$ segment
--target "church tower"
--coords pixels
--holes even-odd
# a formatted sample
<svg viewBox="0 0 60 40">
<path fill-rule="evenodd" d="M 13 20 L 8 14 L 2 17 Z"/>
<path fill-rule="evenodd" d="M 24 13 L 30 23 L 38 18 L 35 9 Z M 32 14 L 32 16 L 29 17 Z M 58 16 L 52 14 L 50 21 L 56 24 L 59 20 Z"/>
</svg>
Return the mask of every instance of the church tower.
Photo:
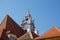
<svg viewBox="0 0 60 40">
<path fill-rule="evenodd" d="M 23 18 L 22 23 L 22 28 L 28 32 L 30 32 L 30 31 L 34 32 L 35 29 L 34 22 L 30 14 L 30 13 L 28 9 L 26 16 Z"/>
<path fill-rule="evenodd" d="M 39 34 L 38 31 L 37 29 L 36 31 L 34 24 L 34 19 L 33 21 L 31 14 L 30 16 L 30 11 L 28 10 L 25 17 L 23 18 L 22 23 L 21 25 L 24 30 L 28 32 L 34 32 L 35 34 Z"/>
</svg>

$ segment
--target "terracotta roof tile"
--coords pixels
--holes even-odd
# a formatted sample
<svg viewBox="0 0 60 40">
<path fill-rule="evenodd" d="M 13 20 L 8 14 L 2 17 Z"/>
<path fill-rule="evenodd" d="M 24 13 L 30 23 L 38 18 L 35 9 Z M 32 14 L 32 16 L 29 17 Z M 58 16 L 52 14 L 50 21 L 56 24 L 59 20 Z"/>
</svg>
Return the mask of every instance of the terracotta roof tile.
<svg viewBox="0 0 60 40">
<path fill-rule="evenodd" d="M 1 24 L 1 22 L 0 29 L 1 29 L 2 34 L 0 33 L 0 36 L 3 38 L 3 37 L 6 38 L 7 35 L 6 34 L 7 31 L 10 31 L 11 34 L 14 34 L 17 35 L 17 37 L 19 37 L 26 33 L 8 14 L 4 19 Z M 5 36 L 4 36 L 5 35 Z"/>
<path fill-rule="evenodd" d="M 37 39 L 47 38 L 52 37 L 60 36 L 60 30 L 55 26 L 46 32 L 41 36 L 36 38 Z"/>
<path fill-rule="evenodd" d="M 0 39 L 1 37 L 3 30 L 0 29 Z"/>
</svg>

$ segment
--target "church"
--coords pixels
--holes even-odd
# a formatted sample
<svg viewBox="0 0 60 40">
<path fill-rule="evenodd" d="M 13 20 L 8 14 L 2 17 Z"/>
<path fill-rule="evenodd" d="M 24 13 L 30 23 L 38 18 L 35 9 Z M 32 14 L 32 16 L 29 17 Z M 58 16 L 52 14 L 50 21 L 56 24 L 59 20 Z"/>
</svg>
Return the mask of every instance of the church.
<svg viewBox="0 0 60 40">
<path fill-rule="evenodd" d="M 38 33 L 39 32 L 35 29 L 34 22 L 34 21 L 31 16 L 29 11 L 27 11 L 26 15 L 23 19 L 21 25 L 19 25 L 8 15 L 7 14 L 0 25 L 0 40 L 32 40 L 37 37 L 39 36 Z"/>
<path fill-rule="evenodd" d="M 34 20 L 33 21 L 31 14 L 30 16 L 30 11 L 28 10 L 25 17 L 23 17 L 21 25 L 19 25 L 8 15 L 7 14 L 1 23 L 0 26 L 0 40 L 60 40 L 60 29 L 59 29 L 55 26 L 53 27 L 42 35 L 39 35 L 39 34 L 38 30 L 35 29 Z M 41 29 L 41 31 L 42 31 L 42 30 Z"/>
</svg>

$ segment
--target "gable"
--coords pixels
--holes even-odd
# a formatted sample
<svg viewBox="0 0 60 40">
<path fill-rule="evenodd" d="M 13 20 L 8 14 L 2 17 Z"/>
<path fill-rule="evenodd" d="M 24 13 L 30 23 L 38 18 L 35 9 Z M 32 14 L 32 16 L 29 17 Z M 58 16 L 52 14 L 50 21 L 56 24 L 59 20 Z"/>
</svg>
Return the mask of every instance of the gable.
<svg viewBox="0 0 60 40">
<path fill-rule="evenodd" d="M 2 29 L 2 34 L 0 34 L 1 38 L 6 39 L 7 37 L 7 31 L 10 31 L 9 34 L 13 34 L 17 36 L 18 37 L 19 37 L 26 33 L 14 20 L 8 15 L 7 15 L 2 22 L 1 25 L 0 29 Z"/>
<path fill-rule="evenodd" d="M 25 34 L 17 39 L 18 40 L 28 40 L 32 39 L 30 35 L 30 33 L 25 33 Z"/>
<path fill-rule="evenodd" d="M 58 37 L 60 36 L 60 30 L 55 26 L 53 27 L 49 30 L 39 37 L 35 38 L 36 39 L 43 39 L 47 38 Z"/>
</svg>

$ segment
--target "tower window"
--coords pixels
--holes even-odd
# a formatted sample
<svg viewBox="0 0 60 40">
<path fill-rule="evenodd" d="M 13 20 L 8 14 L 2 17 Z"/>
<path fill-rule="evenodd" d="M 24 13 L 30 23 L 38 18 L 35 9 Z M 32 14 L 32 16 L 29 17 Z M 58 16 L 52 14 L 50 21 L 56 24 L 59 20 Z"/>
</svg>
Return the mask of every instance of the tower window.
<svg viewBox="0 0 60 40">
<path fill-rule="evenodd" d="M 29 18 L 26 18 L 26 22 L 28 19 Z"/>
</svg>

